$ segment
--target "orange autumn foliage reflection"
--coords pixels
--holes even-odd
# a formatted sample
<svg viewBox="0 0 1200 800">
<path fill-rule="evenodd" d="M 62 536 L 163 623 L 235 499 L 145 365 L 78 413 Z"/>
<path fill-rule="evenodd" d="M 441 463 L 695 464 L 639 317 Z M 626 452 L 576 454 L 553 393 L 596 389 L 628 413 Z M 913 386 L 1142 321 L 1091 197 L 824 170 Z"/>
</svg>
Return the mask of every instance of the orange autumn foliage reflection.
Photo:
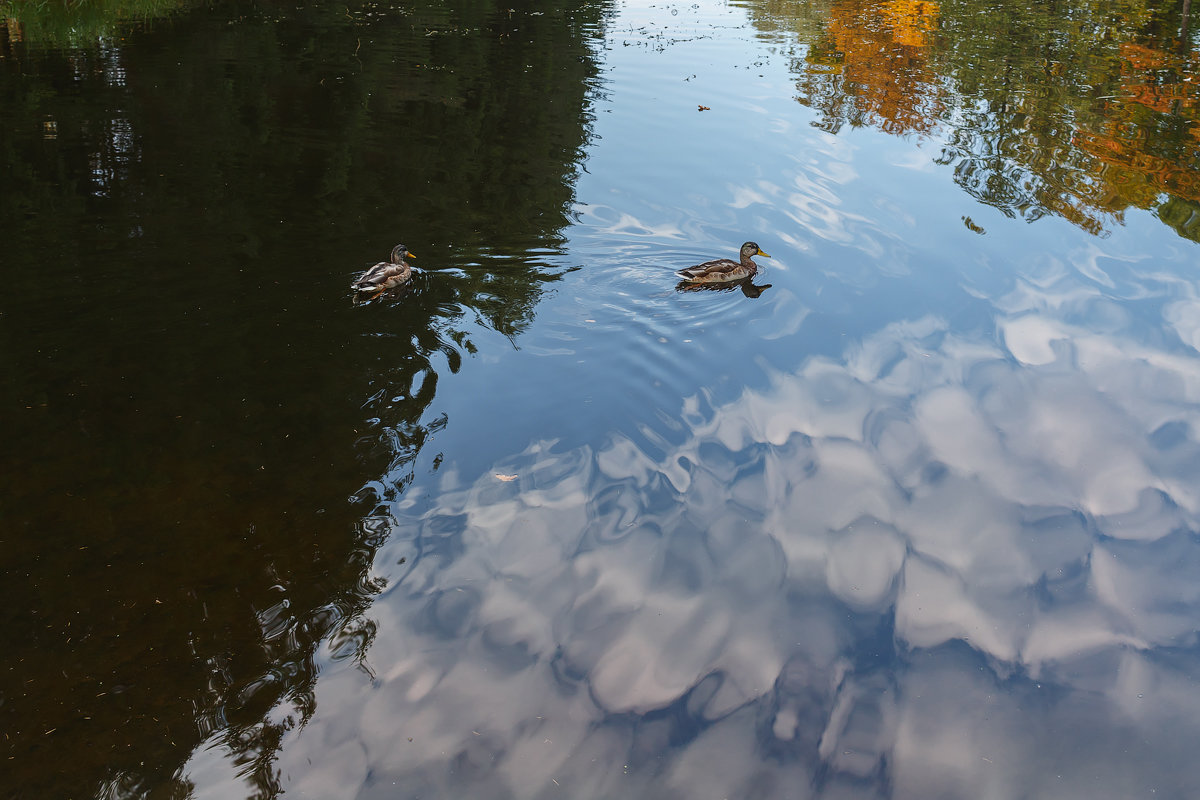
<svg viewBox="0 0 1200 800">
<path fill-rule="evenodd" d="M 929 35 L 936 25 L 938 4 L 924 0 L 889 0 L 873 3 L 845 0 L 832 4 L 826 30 L 828 39 L 812 46 L 808 62 L 819 68 L 814 73 L 839 79 L 845 90 L 843 96 L 854 110 L 837 116 L 849 116 L 855 124 L 871 124 L 891 133 L 927 132 L 932 129 L 944 105 L 925 51 Z M 810 97 L 828 96 L 827 87 L 814 84 L 808 86 Z"/>
<path fill-rule="evenodd" d="M 890 0 L 881 5 L 880 9 L 883 17 L 890 25 L 894 33 L 894 39 L 898 44 L 918 48 L 927 46 L 930 33 L 935 29 L 939 9 L 938 4 L 929 0 Z"/>
<path fill-rule="evenodd" d="M 1120 80 L 1117 95 L 1106 104 L 1104 117 L 1093 129 L 1081 128 L 1076 131 L 1073 143 L 1096 160 L 1098 170 L 1111 190 L 1115 203 L 1151 208 L 1161 193 L 1200 203 L 1200 91 L 1200 57 L 1193 53 L 1186 56 L 1141 44 L 1127 43 L 1121 46 Z"/>
</svg>

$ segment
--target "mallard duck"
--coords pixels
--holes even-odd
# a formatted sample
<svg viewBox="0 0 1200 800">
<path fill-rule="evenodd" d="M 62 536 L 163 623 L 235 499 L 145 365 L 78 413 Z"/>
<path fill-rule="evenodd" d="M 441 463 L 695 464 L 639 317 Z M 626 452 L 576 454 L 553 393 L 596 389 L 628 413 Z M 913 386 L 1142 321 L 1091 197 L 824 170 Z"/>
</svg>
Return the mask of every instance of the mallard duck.
<svg viewBox="0 0 1200 800">
<path fill-rule="evenodd" d="M 740 263 L 725 258 L 711 261 L 677 271 L 676 275 L 686 282 L 701 284 L 730 283 L 747 279 L 755 275 L 759 266 L 752 260 L 753 256 L 771 257 L 754 242 L 746 242 L 740 248 Z"/>
<path fill-rule="evenodd" d="M 380 293 L 408 282 L 412 276 L 411 266 L 403 259 L 416 257 L 403 245 L 399 244 L 392 249 L 389 262 L 379 262 L 369 269 L 352 284 L 352 288 L 357 292 L 373 292 Z"/>
</svg>

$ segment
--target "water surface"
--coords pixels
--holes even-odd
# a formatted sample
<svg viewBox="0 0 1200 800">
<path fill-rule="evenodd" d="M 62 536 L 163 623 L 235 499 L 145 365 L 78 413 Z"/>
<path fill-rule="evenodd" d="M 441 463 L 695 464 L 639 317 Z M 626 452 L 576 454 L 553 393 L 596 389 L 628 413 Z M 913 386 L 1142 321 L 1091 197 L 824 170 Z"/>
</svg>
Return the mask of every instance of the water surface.
<svg viewBox="0 0 1200 800">
<path fill-rule="evenodd" d="M 367 4 L 333 8 L 241 3 L 120 9 L 71 27 L 47 11 L 9 15 L 0 66 L 2 273 L 5 456 L 0 727 L 7 732 L 4 797 L 485 797 L 1114 798 L 1197 795 L 1200 543 L 1200 244 L 1200 70 L 1184 4 L 997 5 L 843 1 L 820 3 Z M 748 238 L 770 253 L 752 291 L 678 292 L 673 270 L 735 251 Z M 349 280 L 402 241 L 424 269 L 406 292 L 355 305 Z"/>
</svg>

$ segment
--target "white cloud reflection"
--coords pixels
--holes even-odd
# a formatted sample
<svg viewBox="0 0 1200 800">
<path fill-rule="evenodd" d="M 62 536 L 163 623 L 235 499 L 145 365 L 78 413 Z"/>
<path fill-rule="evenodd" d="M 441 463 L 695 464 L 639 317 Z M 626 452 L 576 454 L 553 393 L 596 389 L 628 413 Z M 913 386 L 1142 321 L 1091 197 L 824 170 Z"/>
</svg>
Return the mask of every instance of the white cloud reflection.
<svg viewBox="0 0 1200 800">
<path fill-rule="evenodd" d="M 1074 797 L 1197 796 L 1200 774 L 1188 747 L 1200 734 L 1200 696 L 1180 652 L 1196 648 L 1199 625 L 1200 358 L 1173 345 L 1140 342 L 1094 291 L 1052 296 L 1055 279 L 1040 289 L 1026 281 L 1004 300 L 996 336 L 966 337 L 933 316 L 891 325 L 860 343 L 841 362 L 812 358 L 795 374 L 772 373 L 768 386 L 714 408 L 708 395 L 690 396 L 679 411 L 680 429 L 613 437 L 599 450 L 538 442 L 494 467 L 517 482 L 444 474 L 438 492 L 413 490 L 394 509 L 393 535 L 377 554 L 378 571 L 391 585 L 369 612 L 379 629 L 365 662 L 374 675 L 332 662 L 318 687 L 316 717 L 286 740 L 279 767 L 290 797 L 384 796 L 393 781 L 406 796 L 535 797 Z M 1163 316 L 1193 349 L 1200 323 L 1194 302 L 1167 304 Z M 1090 307 L 1111 325 L 1073 323 Z"/>
</svg>

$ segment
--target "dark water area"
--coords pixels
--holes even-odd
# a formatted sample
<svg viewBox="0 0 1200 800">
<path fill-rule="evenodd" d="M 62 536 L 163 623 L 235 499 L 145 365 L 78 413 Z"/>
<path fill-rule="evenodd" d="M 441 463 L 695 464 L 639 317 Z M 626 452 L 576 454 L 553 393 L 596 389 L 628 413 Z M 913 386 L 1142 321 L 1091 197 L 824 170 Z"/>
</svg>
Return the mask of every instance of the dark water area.
<svg viewBox="0 0 1200 800">
<path fill-rule="evenodd" d="M 1018 4 L 883 2 L 271 4 L 267 3 L 23 4 L 9 0 L 0 25 L 0 338 L 3 489 L 0 493 L 0 798 L 480 797 L 1116 798 L 1200 795 L 1200 641 L 1200 59 L 1190 3 Z M 749 238 L 769 253 L 752 285 L 681 292 L 674 270 L 736 251 Z M 416 254 L 414 282 L 377 298 L 351 297 L 350 282 L 400 241 Z"/>
</svg>

